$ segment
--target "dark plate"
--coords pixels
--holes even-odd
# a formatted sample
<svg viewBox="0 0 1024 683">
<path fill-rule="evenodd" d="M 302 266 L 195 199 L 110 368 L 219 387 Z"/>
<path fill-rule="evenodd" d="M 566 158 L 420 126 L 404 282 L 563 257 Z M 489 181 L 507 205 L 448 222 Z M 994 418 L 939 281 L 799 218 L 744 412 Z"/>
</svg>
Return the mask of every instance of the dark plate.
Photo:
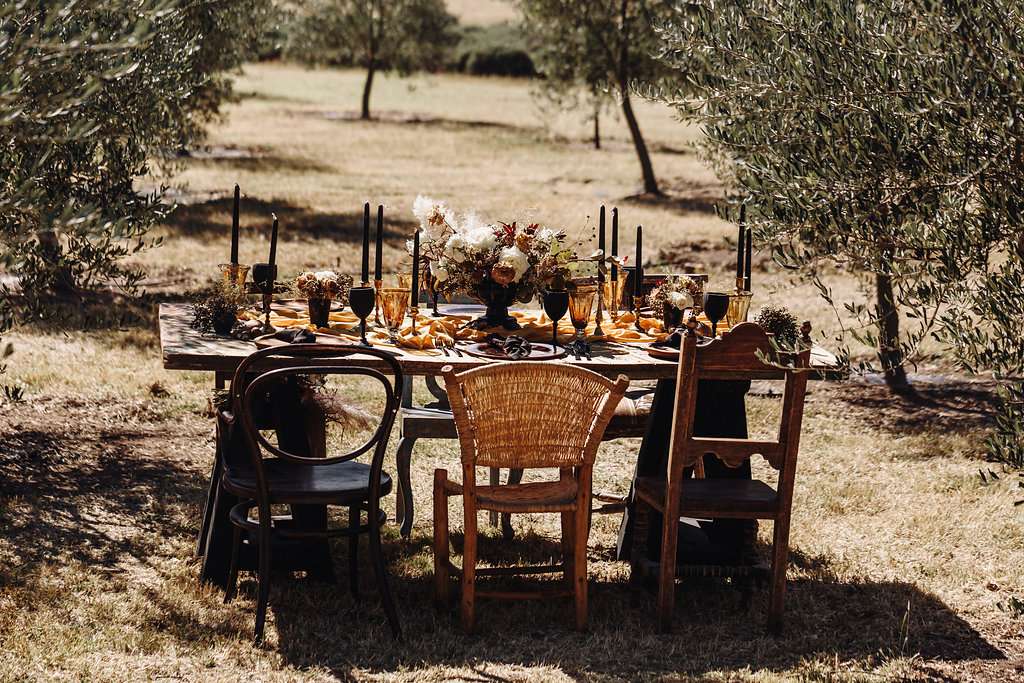
<svg viewBox="0 0 1024 683">
<path fill-rule="evenodd" d="M 294 346 L 299 345 L 275 338 L 273 334 L 268 334 L 256 338 L 253 341 L 258 348 L 266 348 L 282 346 Z M 328 334 L 315 334 L 315 341 L 310 343 L 344 346 L 352 345 L 352 341 L 348 339 Z"/>
<path fill-rule="evenodd" d="M 565 349 L 560 346 L 554 346 L 550 344 L 538 343 L 531 343 L 531 351 L 529 356 L 518 359 L 510 359 L 502 350 L 489 345 L 485 342 L 475 342 L 459 348 L 471 356 L 500 360 L 541 360 L 562 357 L 565 353 Z"/>
<path fill-rule="evenodd" d="M 274 301 L 271 307 L 272 311 L 277 310 L 284 310 L 294 312 L 308 312 L 308 301 L 305 299 L 284 299 Z M 332 300 L 330 311 L 339 311 L 344 310 L 345 306 L 340 301 Z"/>
</svg>

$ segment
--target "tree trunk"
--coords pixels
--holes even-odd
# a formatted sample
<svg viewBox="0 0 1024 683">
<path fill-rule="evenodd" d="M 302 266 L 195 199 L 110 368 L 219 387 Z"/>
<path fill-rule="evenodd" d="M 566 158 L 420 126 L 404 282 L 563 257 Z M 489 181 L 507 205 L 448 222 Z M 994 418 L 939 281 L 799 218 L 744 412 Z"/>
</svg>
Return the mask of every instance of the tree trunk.
<svg viewBox="0 0 1024 683">
<path fill-rule="evenodd" d="M 899 337 L 899 314 L 895 303 L 891 275 L 876 274 L 876 311 L 879 329 L 879 359 L 883 369 L 885 382 L 890 391 L 896 394 L 910 396 L 917 395 L 908 381 L 903 363 L 904 359 L 900 348 Z"/>
<path fill-rule="evenodd" d="M 375 70 L 375 64 L 371 61 L 367 67 L 367 75 L 362 96 L 361 113 L 361 120 L 370 120 L 369 104 L 370 97 Z"/>
<path fill-rule="evenodd" d="M 594 148 L 598 151 L 601 147 L 600 137 L 599 118 L 599 109 L 595 108 L 594 116 L 593 137 Z"/>
<path fill-rule="evenodd" d="M 629 128 L 640 164 L 642 173 L 644 192 L 649 194 L 658 195 L 662 194 L 658 186 L 648 152 L 634 114 L 626 86 L 619 89 L 622 97 L 622 108 L 625 119 Z"/>
</svg>

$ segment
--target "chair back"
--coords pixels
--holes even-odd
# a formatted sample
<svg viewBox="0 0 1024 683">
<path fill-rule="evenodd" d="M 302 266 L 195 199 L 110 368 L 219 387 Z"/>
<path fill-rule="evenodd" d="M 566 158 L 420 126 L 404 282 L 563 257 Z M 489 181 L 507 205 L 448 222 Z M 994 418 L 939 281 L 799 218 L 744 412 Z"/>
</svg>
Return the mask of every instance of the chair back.
<svg viewBox="0 0 1024 683">
<path fill-rule="evenodd" d="M 682 338 L 670 451 L 668 479 L 670 484 L 681 481 L 684 468 L 693 467 L 705 454 L 712 453 L 729 467 L 737 467 L 757 453 L 763 456 L 780 474 L 780 490 L 787 479 L 791 486 L 799 443 L 810 353 L 809 326 L 805 332 L 800 350 L 794 353 L 780 353 L 773 349 L 769 335 L 756 323 L 742 323 L 709 343 L 699 346 L 692 326 L 688 329 Z M 693 435 L 698 381 L 703 379 L 724 380 L 746 380 L 779 377 L 785 377 L 781 417 L 776 438 L 770 440 L 698 437 Z"/>
<path fill-rule="evenodd" d="M 615 382 L 587 369 L 553 363 L 518 361 L 491 364 L 456 374 L 450 365 L 442 369 L 460 443 L 462 465 L 521 469 L 530 468 L 572 468 L 592 464 L 603 433 L 628 385 L 628 379 L 621 374 Z"/>
<path fill-rule="evenodd" d="M 239 425 L 244 435 L 249 457 L 261 494 L 267 494 L 264 460 L 271 458 L 303 465 L 320 466 L 353 460 L 370 451 L 371 487 L 378 485 L 387 442 L 399 407 L 405 376 L 393 355 L 372 348 L 309 344 L 298 344 L 259 350 L 244 359 L 235 372 L 231 385 L 230 412 L 225 414 L 226 419 Z M 344 396 L 318 393 L 317 386 L 332 377 L 349 377 L 359 379 L 359 393 L 372 396 L 376 404 L 372 415 L 360 409 L 356 400 Z M 339 446 L 328 455 L 324 427 L 326 421 L 343 422 L 357 419 L 368 436 Z M 266 430 L 276 431 L 276 443 L 267 438 Z M 231 464 L 226 462 L 227 477 L 231 477 Z M 361 356 L 359 363 L 351 360 L 353 355 Z"/>
</svg>

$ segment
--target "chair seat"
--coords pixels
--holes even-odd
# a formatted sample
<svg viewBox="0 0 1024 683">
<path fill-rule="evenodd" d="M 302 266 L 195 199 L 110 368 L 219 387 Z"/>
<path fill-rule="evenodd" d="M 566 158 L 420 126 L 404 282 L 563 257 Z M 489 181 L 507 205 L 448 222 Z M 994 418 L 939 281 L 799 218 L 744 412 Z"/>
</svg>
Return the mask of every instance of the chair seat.
<svg viewBox="0 0 1024 683">
<path fill-rule="evenodd" d="M 698 515 L 705 514 L 709 517 L 724 518 L 729 517 L 771 519 L 776 516 L 778 509 L 778 498 L 776 490 L 761 480 L 723 479 L 686 479 L 681 484 L 680 513 Z M 664 511 L 666 479 L 657 477 L 636 477 L 635 482 L 635 493 L 660 511 Z"/>
<path fill-rule="evenodd" d="M 521 484 L 489 485 L 477 486 L 477 504 L 479 508 L 504 513 L 531 512 L 557 512 L 574 510 L 577 487 L 575 478 L 546 482 L 537 482 Z M 460 483 L 446 480 L 444 489 L 453 495 L 462 495 L 463 488 Z"/>
<path fill-rule="evenodd" d="M 308 504 L 323 503 L 344 504 L 366 500 L 369 488 L 370 465 L 358 462 L 344 462 L 327 465 L 304 465 L 277 459 L 268 459 L 263 461 L 272 503 L 287 504 Z M 235 465 L 224 475 L 224 487 L 239 497 L 255 498 L 257 491 L 255 474 L 249 465 Z M 387 495 L 392 489 L 392 478 L 382 470 L 380 477 L 380 495 Z"/>
</svg>

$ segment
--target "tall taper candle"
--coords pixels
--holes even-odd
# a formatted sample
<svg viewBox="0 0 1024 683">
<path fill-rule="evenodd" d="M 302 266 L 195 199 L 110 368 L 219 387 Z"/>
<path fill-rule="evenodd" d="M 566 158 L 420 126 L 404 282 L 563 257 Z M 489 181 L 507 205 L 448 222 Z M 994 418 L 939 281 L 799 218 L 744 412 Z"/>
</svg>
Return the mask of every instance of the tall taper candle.
<svg viewBox="0 0 1024 683">
<path fill-rule="evenodd" d="M 636 245 L 635 256 L 636 260 L 634 274 L 635 281 L 634 284 L 634 297 L 642 297 L 643 274 L 642 259 L 642 226 L 638 224 L 636 232 Z"/>
<path fill-rule="evenodd" d="M 612 222 L 611 253 L 613 257 L 618 257 L 618 211 L 616 206 L 612 210 Z M 611 267 L 611 280 L 617 282 L 618 268 L 614 260 Z"/>
<path fill-rule="evenodd" d="M 746 245 L 745 268 L 745 287 L 746 291 L 751 291 L 751 276 L 752 254 L 752 228 L 748 227 L 746 233 Z"/>
<path fill-rule="evenodd" d="M 238 264 L 239 230 L 240 189 L 238 184 L 235 184 L 234 189 L 232 224 L 230 255 L 230 264 Z"/>
<path fill-rule="evenodd" d="M 369 216 L 370 206 L 368 202 L 364 204 L 363 240 L 362 247 L 361 276 L 361 283 L 368 283 L 369 267 Z"/>
<path fill-rule="evenodd" d="M 740 278 L 744 277 L 744 263 L 745 237 L 746 233 L 745 226 L 745 204 L 740 209 L 738 225 L 737 255 L 736 268 L 736 277 Z"/>
<path fill-rule="evenodd" d="M 605 238 L 606 219 L 605 206 L 601 204 L 599 219 L 599 238 L 598 247 L 602 254 L 602 260 L 606 257 L 605 250 L 606 247 Z M 604 270 L 599 267 L 598 272 L 598 283 L 604 283 L 605 281 Z"/>
<path fill-rule="evenodd" d="M 269 258 L 268 258 L 270 274 L 272 278 L 274 275 L 274 270 L 276 259 L 276 253 L 279 223 L 278 217 L 272 213 L 273 220 L 273 224 L 271 238 Z"/>
<path fill-rule="evenodd" d="M 419 285 L 419 256 L 420 248 L 419 231 L 417 228 L 414 232 L 413 260 L 412 267 L 412 283 L 411 306 L 418 306 L 420 288 Z"/>
<path fill-rule="evenodd" d="M 377 227 L 375 249 L 375 263 L 374 278 L 376 282 L 382 280 L 382 243 L 383 221 L 383 206 L 378 204 L 377 219 Z"/>
</svg>

